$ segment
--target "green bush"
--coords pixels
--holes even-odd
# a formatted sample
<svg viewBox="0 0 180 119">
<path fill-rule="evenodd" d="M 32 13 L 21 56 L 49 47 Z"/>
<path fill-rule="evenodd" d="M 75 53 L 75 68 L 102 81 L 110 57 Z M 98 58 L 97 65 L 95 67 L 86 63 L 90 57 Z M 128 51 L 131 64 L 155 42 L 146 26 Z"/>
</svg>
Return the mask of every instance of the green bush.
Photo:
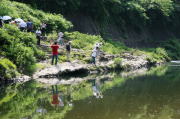
<svg viewBox="0 0 180 119">
<path fill-rule="evenodd" d="M 129 50 L 129 48 L 128 48 L 121 42 L 109 40 L 106 40 L 103 45 L 102 48 L 103 51 L 108 53 L 111 54 L 119 54 L 126 50 Z"/>
<path fill-rule="evenodd" d="M 168 54 L 164 48 L 156 48 L 155 51 L 156 54 L 158 55 L 163 59 L 170 60 L 170 56 L 169 58 Z"/>
<path fill-rule="evenodd" d="M 0 40 L 1 44 L 0 51 L 3 52 L 1 55 L 8 58 L 9 59 L 14 63 L 16 64 L 19 71 L 22 72 L 30 72 L 29 68 L 30 69 L 34 69 L 29 67 L 34 66 L 36 62 L 36 58 L 43 58 L 45 55 L 45 53 L 37 48 L 36 44 L 37 40 L 34 34 L 25 32 L 21 32 L 16 26 L 10 25 L 5 25 L 4 28 L 0 28 Z"/>
<path fill-rule="evenodd" d="M 93 46 L 95 45 L 95 43 L 99 42 L 103 42 L 103 39 L 99 36 L 91 35 L 83 34 L 78 32 L 74 32 L 70 33 L 66 32 L 65 34 L 65 38 L 66 37 L 71 40 L 72 40 L 72 47 L 74 48 L 86 50 L 92 50 Z"/>
<path fill-rule="evenodd" d="M 144 53 L 148 55 L 147 59 L 150 65 L 153 64 L 151 65 L 158 63 L 164 62 L 165 61 L 169 61 L 170 59 L 169 55 L 168 54 L 165 49 L 161 48 L 158 48 L 154 49 L 150 49 L 150 51 L 147 51 Z"/>
<path fill-rule="evenodd" d="M 25 71 L 26 72 L 30 72 L 27 69 L 33 65 L 35 65 L 36 61 L 36 58 L 35 58 L 33 49 L 30 47 L 26 47 L 22 45 L 24 44 L 16 44 L 16 46 L 9 49 L 6 56 L 12 60 L 10 61 L 13 61 L 18 67 L 18 68 L 21 72 Z"/>
<path fill-rule="evenodd" d="M 5 58 L 1 59 L 0 60 L 0 77 L 5 79 L 14 78 L 17 74 L 16 65 L 14 64 L 9 60 Z"/>
<path fill-rule="evenodd" d="M 122 67 L 122 59 L 120 58 L 115 58 L 114 61 L 115 68 L 121 69 Z"/>
<path fill-rule="evenodd" d="M 174 39 L 170 40 L 164 43 L 163 46 L 167 51 L 169 56 L 173 59 L 176 60 L 180 59 L 180 51 L 179 53 L 180 49 L 180 41 L 177 39 Z"/>
</svg>

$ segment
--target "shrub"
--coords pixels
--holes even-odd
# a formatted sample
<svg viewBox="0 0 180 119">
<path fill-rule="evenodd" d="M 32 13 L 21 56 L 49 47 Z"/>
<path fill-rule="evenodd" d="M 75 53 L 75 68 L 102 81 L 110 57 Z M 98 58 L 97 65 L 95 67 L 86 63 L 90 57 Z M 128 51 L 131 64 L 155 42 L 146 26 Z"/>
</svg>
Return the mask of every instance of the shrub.
<svg viewBox="0 0 180 119">
<path fill-rule="evenodd" d="M 9 60 L 5 58 L 1 59 L 0 60 L 0 77 L 6 79 L 12 78 L 16 76 L 17 74 L 16 65 L 14 64 Z"/>
<path fill-rule="evenodd" d="M 4 28 L 0 29 L 0 40 L 1 44 L 0 51 L 4 52 L 1 54 L 9 59 L 14 63 L 15 63 L 17 67 L 20 72 L 27 72 L 31 71 L 28 69 L 32 69 L 34 68 L 29 68 L 34 66 L 36 61 L 36 58 L 43 58 L 44 55 L 45 57 L 45 53 L 37 48 L 36 45 L 36 40 L 37 42 L 35 35 L 31 33 L 22 32 L 15 26 L 9 25 L 5 25 Z"/>
<path fill-rule="evenodd" d="M 110 40 L 108 40 L 104 41 L 101 37 L 101 36 L 90 35 L 84 34 L 78 32 L 74 32 L 70 33 L 66 32 L 65 35 L 66 38 L 72 40 L 72 47 L 74 48 L 86 50 L 89 51 L 87 50 L 91 50 L 95 47 L 94 46 L 97 42 L 101 42 L 103 46 L 100 48 L 105 52 L 111 54 L 119 54 L 124 51 L 127 50 L 129 50 L 123 43 Z"/>
<path fill-rule="evenodd" d="M 169 56 L 168 55 L 168 54 L 164 48 L 156 48 L 155 51 L 155 53 L 161 57 L 163 59 L 170 60 Z"/>
<path fill-rule="evenodd" d="M 122 59 L 120 58 L 115 58 L 114 60 L 114 64 L 116 68 L 121 69 L 122 69 Z"/>
<path fill-rule="evenodd" d="M 99 36 L 91 35 L 83 34 L 78 32 L 74 32 L 70 33 L 66 32 L 65 35 L 65 37 L 68 37 L 66 38 L 72 40 L 72 47 L 79 49 L 87 50 L 91 50 L 97 41 L 98 42 L 103 42 L 103 39 Z"/>
<path fill-rule="evenodd" d="M 179 53 L 180 49 L 180 41 L 177 39 L 173 39 L 171 40 L 170 40 L 164 43 L 163 46 L 167 51 L 168 55 L 173 59 L 178 60 L 176 59 L 180 59 L 180 51 Z"/>
<path fill-rule="evenodd" d="M 109 40 L 106 40 L 103 45 L 102 49 L 103 51 L 108 53 L 111 54 L 119 54 L 126 50 L 130 50 L 121 42 Z"/>
<path fill-rule="evenodd" d="M 151 52 L 144 52 L 148 55 L 147 60 L 148 61 L 150 65 L 154 65 L 154 64 L 166 61 L 169 61 L 170 60 L 170 56 L 169 58 L 168 54 L 165 49 L 161 48 L 157 48 L 155 49 L 151 49 Z"/>
</svg>

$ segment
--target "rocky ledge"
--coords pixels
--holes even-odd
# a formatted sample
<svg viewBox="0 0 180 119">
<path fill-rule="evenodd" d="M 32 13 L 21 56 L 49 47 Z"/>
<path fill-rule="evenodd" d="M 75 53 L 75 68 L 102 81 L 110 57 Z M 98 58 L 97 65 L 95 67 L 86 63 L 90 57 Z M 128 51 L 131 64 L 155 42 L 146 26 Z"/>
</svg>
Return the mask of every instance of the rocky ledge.
<svg viewBox="0 0 180 119">
<path fill-rule="evenodd" d="M 86 64 L 78 60 L 71 62 L 65 62 L 54 66 L 53 64 L 51 67 L 51 65 L 41 70 L 36 72 L 33 76 L 33 79 L 48 78 L 53 78 L 67 76 L 82 75 L 86 75 L 94 73 L 107 72 L 114 69 L 129 71 L 145 68 L 149 67 L 149 63 L 147 60 L 147 55 L 135 56 L 129 53 L 125 53 L 120 56 L 121 55 L 114 55 L 104 54 L 102 53 L 99 57 L 96 65 L 90 64 Z M 117 58 L 122 60 L 118 60 L 116 61 Z M 47 64 L 46 62 L 45 64 Z"/>
</svg>

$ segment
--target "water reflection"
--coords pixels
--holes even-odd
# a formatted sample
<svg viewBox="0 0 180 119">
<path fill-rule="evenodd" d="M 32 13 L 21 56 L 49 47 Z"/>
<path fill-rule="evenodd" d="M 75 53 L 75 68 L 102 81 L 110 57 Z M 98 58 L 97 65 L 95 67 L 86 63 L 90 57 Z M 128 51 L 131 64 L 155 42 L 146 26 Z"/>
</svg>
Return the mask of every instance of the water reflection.
<svg viewBox="0 0 180 119">
<path fill-rule="evenodd" d="M 56 84 L 55 86 L 52 86 L 52 100 L 51 104 L 55 106 L 58 106 L 63 107 L 64 105 L 63 99 L 63 95 L 62 92 L 58 92 L 58 88 Z"/>
<path fill-rule="evenodd" d="M 100 91 L 101 85 L 100 80 L 93 79 L 92 82 L 92 87 L 93 95 L 97 98 L 103 98 L 103 96 L 101 90 Z"/>
<path fill-rule="evenodd" d="M 108 74 L 114 77 L 108 78 L 105 76 L 91 76 L 91 79 L 83 82 L 79 84 L 67 85 L 52 85 L 52 86 L 40 84 L 34 81 L 31 81 L 24 84 L 14 84 L 5 87 L 1 87 L 0 100 L 0 119 L 179 119 L 180 117 L 180 93 L 179 95 L 180 87 L 180 67 L 158 67 L 144 73 L 139 76 L 126 73 L 126 77 L 121 77 L 121 75 L 116 73 Z"/>
</svg>

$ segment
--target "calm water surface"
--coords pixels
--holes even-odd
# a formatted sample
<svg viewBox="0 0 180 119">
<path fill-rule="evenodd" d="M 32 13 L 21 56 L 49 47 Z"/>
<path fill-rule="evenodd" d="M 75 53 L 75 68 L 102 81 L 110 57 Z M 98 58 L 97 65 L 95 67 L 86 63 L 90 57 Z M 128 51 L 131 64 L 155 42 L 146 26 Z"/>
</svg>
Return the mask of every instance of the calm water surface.
<svg viewBox="0 0 180 119">
<path fill-rule="evenodd" d="M 122 77 L 122 74 L 117 73 L 113 73 L 103 76 L 92 76 L 89 81 L 83 82 L 82 83 L 70 86 L 68 85 L 62 85 L 52 86 L 48 85 L 40 84 L 34 81 L 27 82 L 24 84 L 13 84 L 9 86 L 1 86 L 0 101 L 0 119 L 180 119 L 180 67 L 172 66 L 165 66 L 161 67 L 153 68 L 152 69 L 142 74 L 136 75 L 135 76 L 130 73 L 127 77 Z M 57 88 L 58 92 L 58 105 L 53 104 L 53 94 L 54 96 Z M 54 90 L 54 95 L 53 92 L 53 88 Z"/>
</svg>

